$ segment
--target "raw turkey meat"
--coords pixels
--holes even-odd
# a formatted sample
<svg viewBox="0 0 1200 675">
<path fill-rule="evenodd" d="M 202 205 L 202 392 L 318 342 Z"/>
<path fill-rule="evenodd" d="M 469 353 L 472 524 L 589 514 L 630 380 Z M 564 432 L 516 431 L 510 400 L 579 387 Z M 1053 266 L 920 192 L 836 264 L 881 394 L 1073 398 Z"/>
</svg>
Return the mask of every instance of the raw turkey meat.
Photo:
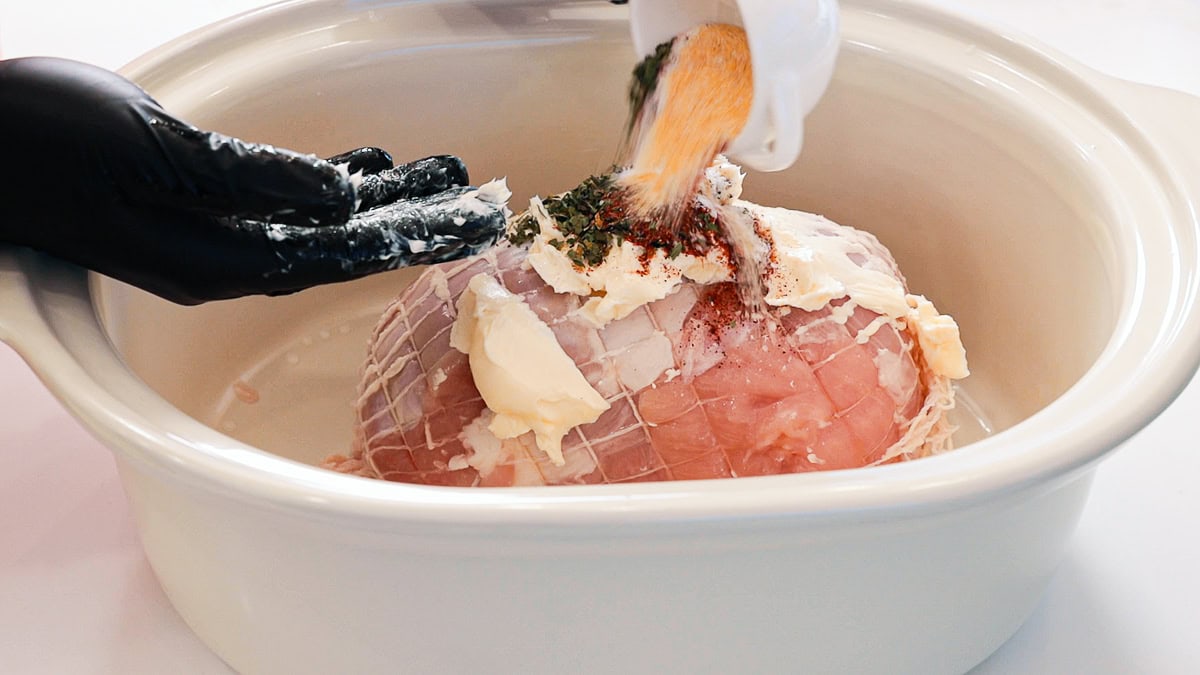
<svg viewBox="0 0 1200 675">
<path fill-rule="evenodd" d="M 759 321 L 750 321 L 741 310 L 734 283 L 702 285 L 686 281 L 672 293 L 598 329 L 574 313 L 587 297 L 554 292 L 525 261 L 526 249 L 504 244 L 475 258 L 431 267 L 387 308 L 373 333 L 357 403 L 357 430 L 351 454 L 330 456 L 324 465 L 335 470 L 394 481 L 455 486 L 545 485 L 715 478 L 853 468 L 923 456 L 947 448 L 951 430 L 943 413 L 953 404 L 950 384 L 925 366 L 916 336 L 901 322 L 876 321 L 877 313 L 836 299 L 818 311 L 770 307 Z M 477 274 L 488 274 L 525 301 L 552 330 L 562 348 L 611 407 L 592 423 L 575 426 L 562 440 L 564 462 L 558 465 L 536 446 L 532 433 L 501 441 L 483 431 L 488 412 L 473 380 L 467 355 L 449 346 L 458 297 Z M 858 237 L 865 255 L 903 281 L 889 253 L 870 234 L 843 227 L 836 236 Z"/>
</svg>

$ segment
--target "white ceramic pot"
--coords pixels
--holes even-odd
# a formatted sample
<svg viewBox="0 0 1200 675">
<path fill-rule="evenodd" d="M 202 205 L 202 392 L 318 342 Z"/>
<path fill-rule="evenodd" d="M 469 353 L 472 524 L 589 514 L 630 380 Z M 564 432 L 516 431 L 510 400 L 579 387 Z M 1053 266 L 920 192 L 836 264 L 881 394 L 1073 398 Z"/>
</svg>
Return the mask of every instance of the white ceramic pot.
<svg viewBox="0 0 1200 675">
<path fill-rule="evenodd" d="M 247 673 L 494 672 L 809 672 L 952 673 L 965 671 L 997 648 L 1029 614 L 1061 556 L 1083 505 L 1096 462 L 1160 413 L 1200 362 L 1198 227 L 1200 143 L 1192 131 L 1200 103 L 1186 96 L 1109 80 L 1037 47 L 899 0 L 855 0 L 842 4 L 843 48 L 830 93 L 809 118 L 805 153 L 790 171 L 747 178 L 749 199 L 815 211 L 878 234 L 910 274 L 910 284 L 960 321 L 974 374 L 964 384 L 963 448 L 935 458 L 864 470 L 716 481 L 530 489 L 452 489 L 382 483 L 325 472 L 309 463 L 347 446 L 355 372 L 372 317 L 410 276 L 402 272 L 276 299 L 253 298 L 184 309 L 23 250 L 0 250 L 0 337 L 17 348 L 67 407 L 112 448 L 136 515 L 147 555 L 172 602 L 196 633 L 235 669 Z M 126 70 L 170 109 L 204 127 L 323 154 L 378 143 L 404 158 L 449 151 L 465 157 L 477 180 L 505 174 L 520 200 L 561 190 L 612 162 L 623 117 L 624 86 L 634 58 L 623 9 L 603 2 L 295 2 L 254 12 L 189 35 L 137 61 Z M 255 404 L 231 388 L 238 379 L 260 394 Z"/>
</svg>

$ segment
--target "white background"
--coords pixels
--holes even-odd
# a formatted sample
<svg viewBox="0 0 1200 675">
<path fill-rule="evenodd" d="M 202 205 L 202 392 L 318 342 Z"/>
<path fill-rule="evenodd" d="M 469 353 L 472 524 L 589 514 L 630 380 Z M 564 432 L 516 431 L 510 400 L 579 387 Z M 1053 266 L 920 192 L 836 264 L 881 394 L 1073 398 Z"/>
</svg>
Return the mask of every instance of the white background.
<svg viewBox="0 0 1200 675">
<path fill-rule="evenodd" d="M 0 673 L 62 674 L 226 674 L 231 672 L 194 637 L 167 603 L 145 561 L 108 451 L 80 428 L 9 348 L 0 344 Z M 1200 454 L 1196 438 L 1200 408 L 1200 382 L 1197 378 L 1166 413 L 1101 466 L 1092 496 L 1067 558 L 1037 612 L 1014 638 L 975 672 L 979 675 L 1063 673 L 1089 673 L 1094 675 L 1200 673 Z M 1126 78 L 1200 94 L 1200 0 L 931 0 L 961 13 L 1033 37 L 1099 70 Z M 202 25 L 261 4 L 252 0 L 211 0 L 201 3 L 137 0 L 4 0 L 0 13 L 0 57 L 57 54 L 115 69 L 156 45 Z"/>
</svg>

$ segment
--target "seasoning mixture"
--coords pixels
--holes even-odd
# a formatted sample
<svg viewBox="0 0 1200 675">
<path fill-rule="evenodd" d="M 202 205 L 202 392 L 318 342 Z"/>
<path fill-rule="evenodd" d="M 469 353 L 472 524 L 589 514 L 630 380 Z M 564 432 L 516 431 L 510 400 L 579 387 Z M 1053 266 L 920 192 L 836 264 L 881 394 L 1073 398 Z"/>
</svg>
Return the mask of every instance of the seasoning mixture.
<svg viewBox="0 0 1200 675">
<path fill-rule="evenodd" d="M 753 81 L 749 48 L 744 29 L 719 23 L 700 26 L 662 45 L 635 70 L 630 96 L 630 169 L 622 175 L 621 182 L 629 187 L 631 206 L 636 213 L 672 222 L 686 210 L 706 167 L 740 132 L 749 114 L 753 97 Z"/>
</svg>

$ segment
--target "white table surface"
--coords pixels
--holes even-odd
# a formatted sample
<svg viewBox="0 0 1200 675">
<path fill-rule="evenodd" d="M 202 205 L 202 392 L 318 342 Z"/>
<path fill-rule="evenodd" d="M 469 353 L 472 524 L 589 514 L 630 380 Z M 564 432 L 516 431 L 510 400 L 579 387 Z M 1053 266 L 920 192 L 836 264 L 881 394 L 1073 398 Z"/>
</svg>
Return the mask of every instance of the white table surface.
<svg viewBox="0 0 1200 675">
<path fill-rule="evenodd" d="M 231 672 L 188 631 L 166 600 L 144 558 L 109 452 L 73 420 L 10 349 L 0 344 L 0 640 L 0 674 L 226 674 Z M 1121 674 L 1200 673 L 1200 448 L 1194 424 L 1200 409 L 1200 381 L 1197 377 L 1168 411 L 1100 467 L 1094 490 L 1067 557 L 1036 613 L 1014 638 L 973 673 L 981 675 L 1062 673 Z M 932 0 L 970 16 L 1018 30 L 1109 74 L 1200 94 L 1200 0 Z M 200 3 L 135 0 L 5 0 L 0 8 L 0 56 L 55 55 L 79 59 L 114 69 L 161 42 L 218 19 L 264 3 L 253 0 L 210 0 Z"/>
</svg>

